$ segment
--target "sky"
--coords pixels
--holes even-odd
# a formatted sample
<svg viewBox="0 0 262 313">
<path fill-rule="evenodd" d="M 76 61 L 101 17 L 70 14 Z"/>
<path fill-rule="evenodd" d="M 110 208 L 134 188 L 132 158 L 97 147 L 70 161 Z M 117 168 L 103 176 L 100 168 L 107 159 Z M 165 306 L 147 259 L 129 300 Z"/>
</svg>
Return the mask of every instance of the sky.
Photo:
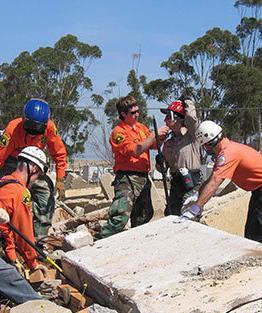
<svg viewBox="0 0 262 313">
<path fill-rule="evenodd" d="M 129 92 L 126 83 L 127 75 L 133 65 L 133 55 L 141 51 L 141 55 L 138 73 L 146 76 L 149 80 L 168 77 L 166 71 L 160 68 L 160 64 L 183 45 L 190 43 L 214 27 L 218 27 L 234 32 L 240 21 L 239 11 L 234 6 L 235 1 L 227 0 L 103 0 L 90 1 L 86 0 L 26 0 L 22 1 L 16 0 L 0 1 L 0 64 L 4 62 L 9 63 L 23 51 L 33 52 L 40 47 L 52 46 L 63 36 L 70 34 L 77 36 L 79 40 L 92 45 L 97 45 L 102 51 L 101 59 L 94 60 L 88 74 L 92 80 L 94 93 L 102 94 L 109 81 L 116 81 L 119 86 L 119 95 L 124 96 Z M 152 103 L 152 108 L 156 105 Z"/>
</svg>

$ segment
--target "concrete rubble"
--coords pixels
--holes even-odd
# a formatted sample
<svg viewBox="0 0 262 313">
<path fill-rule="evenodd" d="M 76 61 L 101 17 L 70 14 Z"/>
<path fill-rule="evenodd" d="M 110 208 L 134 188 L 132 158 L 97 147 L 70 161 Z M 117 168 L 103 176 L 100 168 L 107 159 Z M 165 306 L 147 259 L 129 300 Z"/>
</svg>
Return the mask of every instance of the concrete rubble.
<svg viewBox="0 0 262 313">
<path fill-rule="evenodd" d="M 50 301 L 46 300 L 35 300 L 33 301 L 29 301 L 23 304 L 21 304 L 15 307 L 10 310 L 10 313 L 59 313 L 69 313 L 72 311 L 68 309 L 63 307 L 58 306 L 54 303 Z"/>
<path fill-rule="evenodd" d="M 205 207 L 200 223 L 187 222 L 183 224 L 174 224 L 176 216 L 164 218 L 165 198 L 162 182 L 152 182 L 152 199 L 154 214 L 152 221 L 146 225 L 126 231 L 106 239 L 94 243 L 92 235 L 108 218 L 108 210 L 114 196 L 112 184 L 114 177 L 109 173 L 101 175 L 100 187 L 96 184 L 91 185 L 74 173 L 69 173 L 67 179 L 66 198 L 64 202 L 58 201 L 45 249 L 53 259 L 61 265 L 74 284 L 81 290 L 84 282 L 88 282 L 88 294 L 92 299 L 86 297 L 83 303 L 83 294 L 70 286 L 69 297 L 71 301 L 66 301 L 65 281 L 58 276 L 44 278 L 40 275 L 31 278 L 36 289 L 45 297 L 68 308 L 68 312 L 91 313 L 135 312 L 152 313 L 157 312 L 210 313 L 227 312 L 233 307 L 258 297 L 262 279 L 260 268 L 262 257 L 261 245 L 233 235 L 243 236 L 248 204 L 250 193 L 245 192 L 226 182 L 220 188 L 216 197 L 213 197 Z M 260 312 L 261 302 L 255 301 L 235 309 L 234 313 L 246 312 L 251 313 Z M 61 312 L 51 308 L 48 312 Z M 34 312 L 38 312 L 36 307 Z"/>
<path fill-rule="evenodd" d="M 226 312 L 241 303 L 261 296 L 260 287 L 262 283 L 261 263 L 262 259 L 262 248 L 261 244 L 208 227 L 195 222 L 187 222 L 180 224 L 174 224 L 178 217 L 170 216 L 99 241 L 92 247 L 86 247 L 69 252 L 62 259 L 63 268 L 78 287 L 86 281 L 89 286 L 88 291 L 95 301 L 102 305 L 107 306 L 120 312 L 139 312 L 143 313 L 166 312 L 188 313 L 197 312 Z"/>
</svg>

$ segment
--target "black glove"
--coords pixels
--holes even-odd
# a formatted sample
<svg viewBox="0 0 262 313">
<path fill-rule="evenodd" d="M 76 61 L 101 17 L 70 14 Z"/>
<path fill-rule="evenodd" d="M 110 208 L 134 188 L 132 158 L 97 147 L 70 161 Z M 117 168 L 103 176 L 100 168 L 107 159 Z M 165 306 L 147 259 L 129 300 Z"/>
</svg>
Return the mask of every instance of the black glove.
<svg viewBox="0 0 262 313">
<path fill-rule="evenodd" d="M 164 164 L 165 160 L 164 155 L 161 153 L 160 153 L 156 155 L 155 160 L 157 165 L 161 165 Z"/>
</svg>

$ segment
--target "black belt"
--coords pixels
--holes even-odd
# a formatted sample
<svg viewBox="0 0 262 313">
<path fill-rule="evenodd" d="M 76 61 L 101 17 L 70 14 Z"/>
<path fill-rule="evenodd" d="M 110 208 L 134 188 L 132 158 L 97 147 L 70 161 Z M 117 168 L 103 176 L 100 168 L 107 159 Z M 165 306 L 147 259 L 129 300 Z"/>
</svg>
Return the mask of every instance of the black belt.
<svg viewBox="0 0 262 313">
<path fill-rule="evenodd" d="M 120 175 L 135 175 L 143 177 L 148 177 L 148 173 L 135 171 L 124 171 L 120 170 L 115 174 Z"/>
</svg>

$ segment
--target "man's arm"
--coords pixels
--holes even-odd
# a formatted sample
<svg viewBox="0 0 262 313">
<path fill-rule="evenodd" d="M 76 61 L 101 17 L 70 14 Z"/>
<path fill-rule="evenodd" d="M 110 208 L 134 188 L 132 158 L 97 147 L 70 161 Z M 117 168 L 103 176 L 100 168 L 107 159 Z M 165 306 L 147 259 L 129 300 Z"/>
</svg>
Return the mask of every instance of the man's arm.
<svg viewBox="0 0 262 313">
<path fill-rule="evenodd" d="M 210 177 L 204 184 L 201 188 L 200 190 L 200 194 L 195 204 L 196 204 L 202 207 L 209 201 L 216 192 L 218 188 L 222 183 L 224 180 L 225 179 L 215 176 L 212 172 L 212 174 Z"/>
<path fill-rule="evenodd" d="M 145 141 L 140 142 L 136 145 L 135 150 L 134 152 L 136 157 L 143 153 L 144 152 L 149 150 L 150 149 L 156 149 L 157 147 L 156 143 L 155 132 L 151 132 L 153 133 L 150 133 L 149 137 L 144 140 Z M 159 128 L 158 129 L 158 133 L 160 141 L 162 141 L 168 133 L 169 129 L 167 126 L 163 126 Z"/>
<path fill-rule="evenodd" d="M 188 220 L 197 220 L 201 215 L 203 208 L 203 207 L 211 198 L 216 192 L 218 188 L 224 180 L 223 178 L 217 177 L 212 173 L 211 177 L 202 185 L 200 189 L 199 194 L 198 200 L 185 210 L 183 214 L 181 216 L 176 223 L 180 223 L 185 221 Z"/>
</svg>

